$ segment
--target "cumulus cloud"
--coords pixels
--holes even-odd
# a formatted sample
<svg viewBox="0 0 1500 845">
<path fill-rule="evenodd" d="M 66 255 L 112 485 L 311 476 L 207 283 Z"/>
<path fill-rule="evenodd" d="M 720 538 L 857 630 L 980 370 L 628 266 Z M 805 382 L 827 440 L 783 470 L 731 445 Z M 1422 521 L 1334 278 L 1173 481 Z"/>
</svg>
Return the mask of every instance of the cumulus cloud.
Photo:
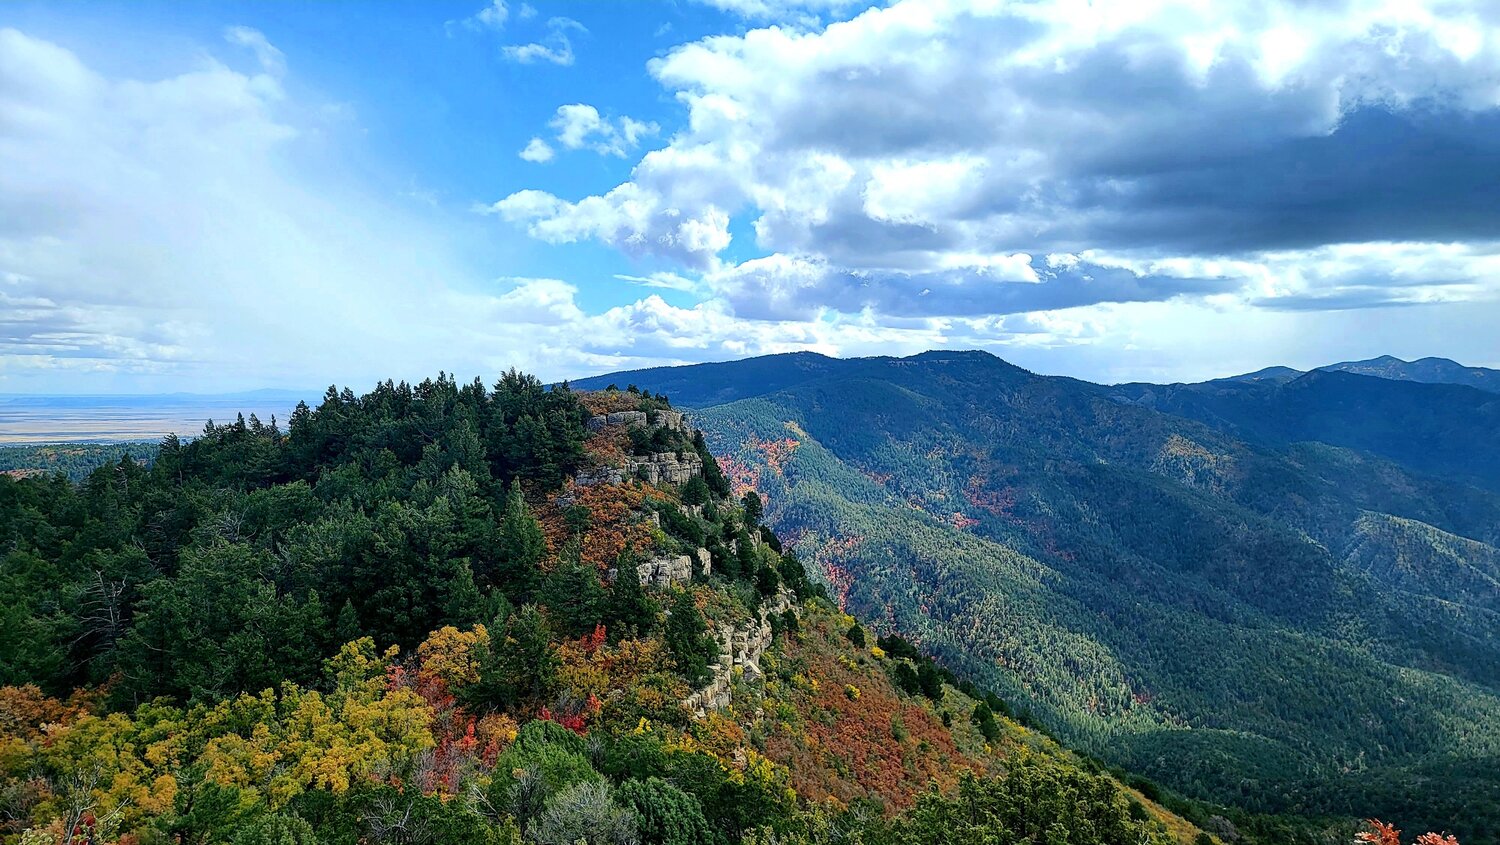
<svg viewBox="0 0 1500 845">
<path fill-rule="evenodd" d="M 687 110 L 684 129 L 637 161 L 628 182 L 581 200 L 524 190 L 493 204 L 502 216 L 551 243 L 593 238 L 633 255 L 665 258 L 697 271 L 736 313 L 774 319 L 833 310 L 902 316 L 978 316 L 1109 303 L 1235 295 L 1245 307 L 1332 307 L 1495 297 L 1498 287 L 1482 246 L 1453 253 L 1450 245 L 1493 241 L 1500 228 L 1500 85 L 1500 12 L 1492 4 L 1394 5 L 1384 2 L 1208 4 L 1158 0 L 1125 4 L 904 0 L 822 28 L 771 27 L 684 44 L 651 63 L 651 73 Z M 816 5 L 724 0 L 719 6 L 766 17 Z M 755 239 L 735 251 L 763 258 L 729 260 L 731 221 L 744 219 Z M 1398 283 L 1412 267 L 1440 282 L 1413 289 Z M 1192 260 L 1233 264 L 1232 272 L 1206 273 L 1185 269 Z"/>
<path fill-rule="evenodd" d="M 421 377 L 441 369 L 488 373 L 517 364 L 558 376 L 582 365 L 568 332 L 586 317 L 574 301 L 575 287 L 554 279 L 489 280 L 466 262 L 440 210 L 424 204 L 388 202 L 340 173 L 337 161 L 344 121 L 322 126 L 317 102 L 293 102 L 270 73 L 241 73 L 210 57 L 180 73 L 153 80 L 117 79 L 89 67 L 68 49 L 12 29 L 0 29 L 0 390 L 226 390 L 275 384 L 306 387 L 335 379 L 365 382 L 389 376 Z M 522 325 L 549 334 L 575 353 L 538 358 Z M 239 31 L 228 39 L 266 56 L 281 57 L 263 38 Z"/>
<path fill-rule="evenodd" d="M 643 138 L 656 134 L 659 130 L 657 123 L 641 121 L 625 116 L 612 120 L 602 116 L 594 106 L 579 103 L 560 106 L 549 124 L 556 134 L 556 141 L 566 148 L 575 150 L 585 148 L 591 149 L 600 154 L 621 157 L 638 147 Z"/>
<path fill-rule="evenodd" d="M 439 210 L 421 202 L 391 205 L 341 179 L 331 161 L 308 157 L 303 141 L 329 128 L 299 122 L 320 112 L 315 103 L 294 102 L 268 73 L 240 73 L 211 58 L 181 73 L 150 81 L 113 78 L 89 67 L 63 46 L 0 28 L 0 322 L 0 390 L 226 390 L 267 385 L 314 386 L 335 380 L 360 384 L 388 377 L 420 378 L 440 370 L 489 375 L 515 365 L 555 379 L 618 367 L 675 363 L 811 348 L 831 353 L 919 350 L 943 340 L 941 326 L 889 329 L 852 316 L 810 326 L 797 321 L 746 321 L 720 301 L 675 307 L 656 294 L 603 310 L 585 308 L 576 283 L 554 278 L 488 278 L 463 261 Z M 680 220 L 677 235 L 688 248 L 708 249 L 697 239 L 722 237 L 722 218 Z M 667 270 L 628 278 L 628 284 L 679 292 L 693 290 L 697 281 Z"/>
<path fill-rule="evenodd" d="M 528 143 L 518 154 L 521 159 L 535 163 L 544 163 L 553 159 L 555 154 L 553 149 L 541 137 L 532 137 Z"/>
<path fill-rule="evenodd" d="M 13 30 L 0 30 L 0 389 L 227 389 L 529 368 L 545 378 L 806 349 L 837 355 L 904 354 L 935 347 L 986 348 L 1036 370 L 1121 378 L 1202 378 L 1277 362 L 1305 368 L 1352 356 L 1445 354 L 1493 365 L 1500 273 L 1496 214 L 1500 45 L 1490 7 L 1455 3 L 1426 10 L 1349 0 L 1334 8 L 1286 2 L 1230 10 L 1219 4 L 966 3 L 908 0 L 831 25 L 784 25 L 780 15 L 843 15 L 819 4 L 743 4 L 747 18 L 779 25 L 679 46 L 649 65 L 654 79 L 683 106 L 683 118 L 655 150 L 639 151 L 656 126 L 577 102 L 517 154 L 535 163 L 575 148 L 634 161 L 628 180 L 567 196 L 521 189 L 480 209 L 544 243 L 602 242 L 633 259 L 568 278 L 496 278 L 437 199 L 394 203 L 340 164 L 361 133 L 349 109 L 317 100 L 296 64 L 259 31 L 237 27 L 160 79 L 125 79 L 86 65 L 72 50 Z M 571 61 L 573 25 L 562 23 L 535 45 Z M 522 28 L 524 6 L 483 21 L 475 14 L 477 29 Z M 598 283 L 629 286 L 600 296 Z"/>
</svg>

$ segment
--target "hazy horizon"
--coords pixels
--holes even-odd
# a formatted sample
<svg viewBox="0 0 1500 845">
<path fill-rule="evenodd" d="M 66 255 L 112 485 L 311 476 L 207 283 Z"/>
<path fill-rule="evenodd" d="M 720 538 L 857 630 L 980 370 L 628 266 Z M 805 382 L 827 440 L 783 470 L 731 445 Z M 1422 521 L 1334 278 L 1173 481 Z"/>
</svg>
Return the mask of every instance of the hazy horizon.
<svg viewBox="0 0 1500 845">
<path fill-rule="evenodd" d="M 253 397 L 258 394 L 268 398 L 299 400 L 312 404 L 321 398 L 330 385 L 342 390 L 345 386 L 360 392 L 388 379 L 380 378 L 368 383 L 336 381 L 321 387 L 254 387 L 213 393 L 185 390 L 166 390 L 159 392 L 0 392 L 0 402 L 19 399 L 167 399 L 176 397 L 226 400 Z M 1450 359 L 1436 355 L 1423 355 L 1406 358 L 1381 354 L 1364 358 L 1341 358 L 1301 366 L 1281 363 L 1272 363 L 1233 372 L 1220 372 L 1184 381 L 1200 382 L 1237 376 L 1283 367 L 1304 372 L 1335 364 L 1392 357 L 1407 363 L 1428 359 L 1448 360 L 1465 367 L 1500 368 L 1492 364 Z M 683 367 L 706 363 L 722 363 L 794 353 L 784 352 L 707 361 L 670 362 L 643 367 L 613 368 L 555 379 L 543 379 L 547 383 L 592 379 L 635 370 L 663 367 Z M 798 350 L 837 359 L 880 357 L 909 357 L 930 352 L 983 351 L 1040 375 L 1095 380 L 1067 372 L 1051 372 L 1026 366 L 1004 355 L 984 350 L 956 348 L 932 348 L 904 355 L 830 355 L 812 350 Z M 413 378 L 389 380 L 415 383 L 443 372 L 455 376 L 461 384 L 477 377 L 488 384 L 494 381 L 508 366 L 491 373 L 463 375 L 442 369 Z M 1171 382 L 1141 378 L 1094 382 L 1101 384 L 1140 382 L 1167 384 Z"/>
</svg>

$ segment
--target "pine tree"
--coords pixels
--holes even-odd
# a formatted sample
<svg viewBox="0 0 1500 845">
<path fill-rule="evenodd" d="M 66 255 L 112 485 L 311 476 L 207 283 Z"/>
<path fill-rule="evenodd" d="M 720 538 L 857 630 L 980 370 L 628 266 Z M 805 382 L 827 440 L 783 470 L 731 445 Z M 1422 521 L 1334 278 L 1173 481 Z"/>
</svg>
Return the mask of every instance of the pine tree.
<svg viewBox="0 0 1500 845">
<path fill-rule="evenodd" d="M 707 446 L 702 431 L 698 430 L 694 433 L 693 447 L 703 462 L 703 477 L 710 490 L 721 499 L 729 497 L 732 491 L 729 481 L 724 475 L 716 459 Z"/>
<path fill-rule="evenodd" d="M 745 525 L 748 530 L 759 526 L 764 513 L 764 503 L 756 491 L 751 490 L 746 492 L 742 500 Z"/>
<path fill-rule="evenodd" d="M 559 634 L 566 637 L 576 637 L 588 632 L 603 620 L 605 594 L 596 569 L 580 560 L 577 539 L 568 542 L 561 565 L 545 579 L 541 593 L 541 601 L 547 608 Z"/>
<path fill-rule="evenodd" d="M 616 638 L 637 637 L 647 636 L 655 629 L 661 608 L 646 592 L 640 581 L 634 557 L 623 552 L 616 561 L 617 575 L 611 588 L 606 610 L 606 624 L 611 635 Z"/>
<path fill-rule="evenodd" d="M 351 642 L 358 639 L 363 635 L 356 612 L 351 600 L 345 599 L 334 625 L 333 631 L 334 641 L 340 645 Z"/>
<path fill-rule="evenodd" d="M 512 482 L 505 504 L 498 537 L 496 585 L 515 604 L 524 604 L 534 597 L 540 577 L 540 565 L 546 554 L 546 540 L 540 524 L 528 509 L 518 481 Z"/>
<path fill-rule="evenodd" d="M 507 709 L 538 704 L 546 700 L 554 685 L 559 662 L 545 617 L 535 605 L 528 604 L 509 616 L 480 659 L 479 680 L 463 690 L 466 704 L 480 710 Z"/>
<path fill-rule="evenodd" d="M 682 486 L 681 497 L 682 502 L 687 505 L 700 505 L 707 504 L 711 497 L 711 491 L 707 482 L 700 476 L 694 476 Z"/>
<path fill-rule="evenodd" d="M 475 583 L 473 573 L 467 559 L 453 564 L 453 571 L 448 581 L 443 587 L 444 599 L 443 619 L 444 623 L 458 627 L 467 627 L 482 620 L 486 607 L 486 601 Z"/>
<path fill-rule="evenodd" d="M 703 686 L 711 677 L 709 666 L 719 658 L 719 649 L 717 641 L 709 635 L 705 621 L 695 602 L 691 592 L 684 590 L 678 592 L 667 620 L 664 632 L 666 643 L 679 673 L 689 680 L 694 686 Z"/>
</svg>

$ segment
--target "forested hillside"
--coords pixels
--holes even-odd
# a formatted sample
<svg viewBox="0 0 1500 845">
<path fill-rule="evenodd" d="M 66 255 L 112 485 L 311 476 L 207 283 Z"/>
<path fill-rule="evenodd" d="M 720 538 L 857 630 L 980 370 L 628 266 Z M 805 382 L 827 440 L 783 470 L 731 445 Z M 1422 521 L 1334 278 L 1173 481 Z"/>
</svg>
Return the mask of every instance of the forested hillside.
<svg viewBox="0 0 1500 845">
<path fill-rule="evenodd" d="M 1462 387 L 1387 381 L 1338 372 L 1218 388 L 1230 396 L 1294 392 L 1300 417 L 1279 404 L 1247 405 L 1232 424 L 1218 414 L 1206 424 L 1162 411 L 1161 387 L 1121 389 L 1033 375 L 986 354 L 942 352 L 901 359 L 793 360 L 765 391 L 725 364 L 695 390 L 698 397 L 734 396 L 695 413 L 713 448 L 733 455 L 725 471 L 738 490 L 766 496 L 767 516 L 846 610 L 885 629 L 907 631 L 948 666 L 983 680 L 1072 742 L 1195 796 L 1273 814 L 1389 815 L 1410 826 L 1448 827 L 1482 842 L 1500 837 L 1500 597 L 1494 567 L 1500 515 L 1490 395 Z M 603 377 L 649 389 L 711 373 L 691 367 Z M 755 378 L 774 371 L 774 359 L 756 359 Z"/>
<path fill-rule="evenodd" d="M 1121 399 L 1171 414 L 1196 420 L 1246 440 L 1277 447 L 1309 440 L 1359 450 L 1396 462 L 1412 472 L 1500 491 L 1500 395 L 1466 386 L 1390 379 L 1347 372 L 1319 370 L 1285 381 L 1224 382 L 1184 385 L 1123 385 L 1111 391 Z"/>
<path fill-rule="evenodd" d="M 115 462 L 126 456 L 146 465 L 155 457 L 158 446 L 155 442 L 138 443 L 112 444 L 72 443 L 31 446 L 0 446 L 0 472 L 13 478 L 51 475 L 59 472 L 75 482 L 80 482 L 101 465 Z"/>
<path fill-rule="evenodd" d="M 169 437 L 149 467 L 125 455 L 74 484 L 58 473 L 0 480 L 0 841 L 11 843 L 230 843 L 244 845 L 515 843 L 613 845 L 715 843 L 1039 843 L 1160 845 L 1222 841 L 1160 806 L 1149 783 L 1128 788 L 1098 764 L 1009 719 L 1005 700 L 949 673 L 884 624 L 880 640 L 832 604 L 763 521 L 762 499 L 735 490 L 703 439 L 662 396 L 626 389 L 583 394 L 510 372 L 492 388 L 442 377 L 415 385 L 385 383 L 363 396 L 331 389 L 317 408 L 299 407 L 285 430 L 252 418 L 210 428 L 188 443 Z M 1184 807 L 1219 834 L 1236 828 L 1204 807 Z"/>
</svg>

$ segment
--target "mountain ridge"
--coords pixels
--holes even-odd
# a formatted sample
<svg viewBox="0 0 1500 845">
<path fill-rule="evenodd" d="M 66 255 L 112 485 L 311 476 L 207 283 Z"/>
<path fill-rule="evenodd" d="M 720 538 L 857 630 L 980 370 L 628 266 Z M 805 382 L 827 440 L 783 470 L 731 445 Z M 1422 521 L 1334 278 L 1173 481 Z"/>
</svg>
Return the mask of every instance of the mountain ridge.
<svg viewBox="0 0 1500 845">
<path fill-rule="evenodd" d="M 1337 371 L 1305 374 L 1287 383 L 1105 386 L 1029 373 L 986 354 L 942 354 L 833 363 L 817 378 L 758 380 L 729 372 L 735 402 L 700 407 L 695 415 L 735 482 L 769 497 L 768 515 L 853 612 L 917 634 L 941 657 L 989 679 L 1074 741 L 1145 771 L 1200 797 L 1238 796 L 1259 810 L 1345 813 L 1369 792 L 1396 808 L 1402 782 L 1415 767 L 1461 761 L 1473 773 L 1494 742 L 1460 740 L 1429 719 L 1467 712 L 1471 727 L 1500 715 L 1500 679 L 1482 669 L 1500 655 L 1488 576 L 1470 575 L 1467 604 L 1389 563 L 1416 554 L 1440 561 L 1493 542 L 1500 498 L 1472 484 L 1493 484 L 1487 394 L 1470 387 L 1403 382 Z M 1243 794 L 1232 769 L 1204 765 L 1224 755 L 1262 786 Z M 1483 777 L 1447 784 L 1453 795 L 1477 795 L 1497 785 Z M 1371 768 L 1364 778 L 1331 777 L 1328 768 L 1360 758 Z M 1389 687 L 1416 705 L 1398 717 L 1383 705 Z M 1370 513 L 1405 522 L 1411 529 L 1379 531 L 1368 522 Z M 1430 449 L 1450 438 L 1446 452 L 1403 451 L 1400 433 Z M 1323 705 L 1305 699 L 1314 688 L 1332 697 Z M 1422 800 L 1441 807 L 1445 797 L 1428 790 Z M 1385 418 L 1389 434 L 1360 420 Z M 1018 637 L 1025 630 L 1051 648 Z"/>
</svg>

